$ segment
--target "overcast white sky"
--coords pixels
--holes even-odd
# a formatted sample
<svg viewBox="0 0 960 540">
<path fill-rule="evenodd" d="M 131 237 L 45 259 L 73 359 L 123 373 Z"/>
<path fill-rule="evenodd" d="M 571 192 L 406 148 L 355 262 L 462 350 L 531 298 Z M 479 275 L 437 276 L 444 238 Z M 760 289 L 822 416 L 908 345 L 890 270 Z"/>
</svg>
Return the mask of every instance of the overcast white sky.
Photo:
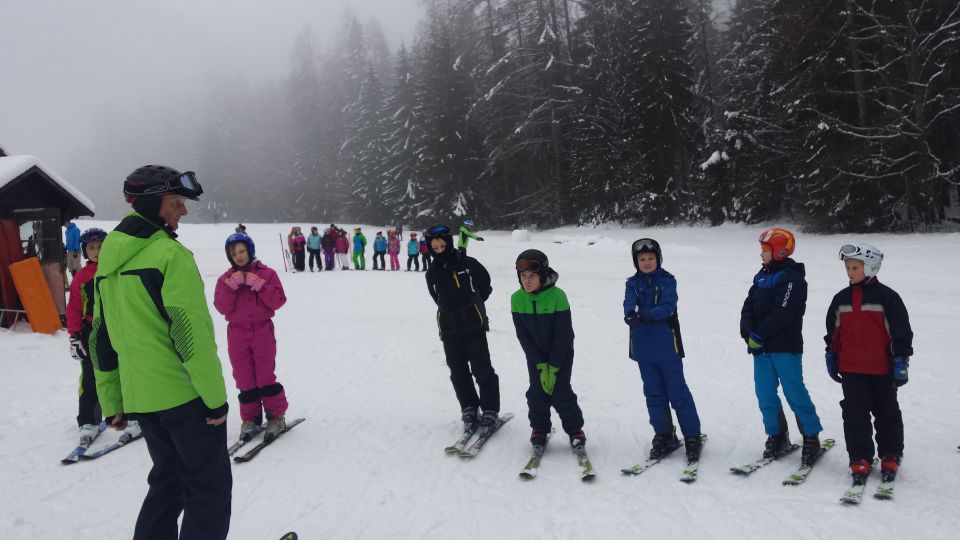
<svg viewBox="0 0 960 540">
<path fill-rule="evenodd" d="M 175 103 L 180 96 L 205 92 L 212 74 L 242 75 L 249 82 L 283 78 L 288 71 L 293 40 L 302 27 L 310 25 L 324 46 L 334 34 L 346 9 L 352 10 L 363 23 L 372 15 L 378 19 L 393 49 L 403 40 L 410 42 L 423 11 L 418 0 L 0 0 L 0 145 L 9 153 L 34 154 L 70 180 L 71 148 L 90 126 L 112 111 L 129 109 L 145 102 Z"/>
</svg>

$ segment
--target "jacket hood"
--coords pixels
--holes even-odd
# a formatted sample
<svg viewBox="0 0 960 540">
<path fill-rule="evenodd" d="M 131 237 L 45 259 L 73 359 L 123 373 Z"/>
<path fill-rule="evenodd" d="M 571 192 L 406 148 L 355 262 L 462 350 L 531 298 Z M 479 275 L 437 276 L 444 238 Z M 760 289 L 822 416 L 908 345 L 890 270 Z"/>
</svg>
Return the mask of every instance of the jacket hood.
<svg viewBox="0 0 960 540">
<path fill-rule="evenodd" d="M 115 272 L 142 251 L 155 242 L 166 239 L 176 239 L 176 234 L 154 223 L 138 213 L 131 213 L 126 216 L 104 241 L 98 261 L 98 271 L 103 275 Z"/>
<path fill-rule="evenodd" d="M 771 273 L 782 271 L 794 272 L 798 274 L 802 277 L 805 277 L 805 267 L 803 263 L 797 262 L 791 258 L 789 258 L 779 261 L 771 261 L 768 265 L 763 265 L 761 271 L 765 270 Z"/>
</svg>

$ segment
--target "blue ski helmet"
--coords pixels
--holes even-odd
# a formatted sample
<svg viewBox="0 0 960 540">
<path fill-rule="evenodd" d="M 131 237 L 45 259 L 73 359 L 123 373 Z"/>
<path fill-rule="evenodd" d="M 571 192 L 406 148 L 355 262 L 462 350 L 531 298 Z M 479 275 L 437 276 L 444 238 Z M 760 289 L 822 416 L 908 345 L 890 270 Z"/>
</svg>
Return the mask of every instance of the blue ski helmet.
<svg viewBox="0 0 960 540">
<path fill-rule="evenodd" d="M 102 241 L 107 237 L 107 232 L 100 228 L 94 227 L 86 230 L 81 234 L 80 241 L 81 250 L 84 258 L 88 258 L 86 251 L 87 244 L 92 241 Z"/>
<path fill-rule="evenodd" d="M 229 263 L 233 266 L 236 266 L 230 254 L 230 249 L 231 245 L 238 242 L 242 242 L 246 245 L 251 261 L 255 258 L 255 246 L 254 241 L 250 237 L 243 233 L 236 233 L 229 235 L 225 242 L 225 252 Z"/>
<path fill-rule="evenodd" d="M 474 222 L 472 220 L 468 219 L 464 221 L 464 225 L 468 227 L 472 227 L 474 224 Z"/>
</svg>

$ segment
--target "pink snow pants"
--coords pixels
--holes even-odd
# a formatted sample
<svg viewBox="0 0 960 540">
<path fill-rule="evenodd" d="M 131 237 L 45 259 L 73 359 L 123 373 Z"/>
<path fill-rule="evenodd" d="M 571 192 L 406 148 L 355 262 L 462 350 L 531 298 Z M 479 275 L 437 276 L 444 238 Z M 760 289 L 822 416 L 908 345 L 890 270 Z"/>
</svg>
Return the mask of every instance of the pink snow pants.
<svg viewBox="0 0 960 540">
<path fill-rule="evenodd" d="M 282 385 L 278 384 L 275 373 L 276 345 L 273 322 L 269 319 L 249 325 L 229 324 L 227 329 L 228 345 L 228 352 L 236 385 L 241 394 L 240 399 L 240 412 L 241 420 L 254 420 L 261 415 L 261 407 L 268 413 L 268 417 L 284 415 L 289 406 Z"/>
<path fill-rule="evenodd" d="M 390 260 L 391 270 L 399 270 L 400 268 L 399 256 L 398 253 L 390 253 Z"/>
</svg>

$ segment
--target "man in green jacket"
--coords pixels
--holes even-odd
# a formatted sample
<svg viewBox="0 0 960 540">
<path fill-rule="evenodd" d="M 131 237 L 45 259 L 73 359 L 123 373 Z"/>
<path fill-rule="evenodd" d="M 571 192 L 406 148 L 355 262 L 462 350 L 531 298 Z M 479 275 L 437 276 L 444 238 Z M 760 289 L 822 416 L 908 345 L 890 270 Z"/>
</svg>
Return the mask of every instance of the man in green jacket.
<svg viewBox="0 0 960 540">
<path fill-rule="evenodd" d="M 139 420 L 153 464 L 148 480 L 149 488 L 136 524 L 134 539 L 177 538 L 177 517 L 184 512 L 179 538 L 226 539 L 231 511 L 232 476 L 226 441 L 226 390 L 201 277 L 192 253 L 175 239 L 179 221 L 187 213 L 186 199 L 198 200 L 203 191 L 192 172 L 181 173 L 169 167 L 150 165 L 136 169 L 124 182 L 124 193 L 136 212 L 127 215 L 103 243 L 94 289 L 94 311 L 90 347 L 103 415 L 114 429 L 124 429 L 128 414 Z"/>
</svg>

